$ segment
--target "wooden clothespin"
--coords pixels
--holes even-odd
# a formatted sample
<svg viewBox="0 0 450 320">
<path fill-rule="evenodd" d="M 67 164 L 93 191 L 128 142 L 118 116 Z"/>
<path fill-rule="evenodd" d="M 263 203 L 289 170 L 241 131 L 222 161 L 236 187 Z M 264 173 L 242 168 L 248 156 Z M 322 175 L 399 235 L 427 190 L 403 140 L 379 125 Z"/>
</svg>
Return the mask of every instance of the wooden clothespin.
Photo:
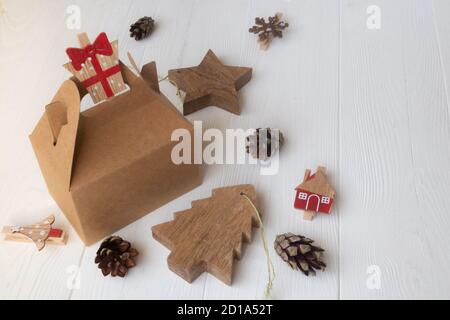
<svg viewBox="0 0 450 320">
<path fill-rule="evenodd" d="M 34 242 L 38 250 L 41 251 L 45 246 L 45 244 L 58 245 L 66 245 L 68 239 L 68 235 L 65 231 L 60 229 L 52 228 L 52 224 L 54 223 L 55 219 L 54 215 L 50 215 L 45 219 L 35 224 L 23 226 L 4 226 L 1 233 L 5 235 L 5 240 L 11 241 L 24 242 Z"/>
</svg>

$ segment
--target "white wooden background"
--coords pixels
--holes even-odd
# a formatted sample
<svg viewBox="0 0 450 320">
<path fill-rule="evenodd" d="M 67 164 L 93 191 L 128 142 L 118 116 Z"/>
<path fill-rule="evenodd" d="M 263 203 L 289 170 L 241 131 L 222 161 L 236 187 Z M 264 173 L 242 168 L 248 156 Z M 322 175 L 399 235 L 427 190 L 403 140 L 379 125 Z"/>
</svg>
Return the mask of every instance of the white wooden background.
<svg viewBox="0 0 450 320">
<path fill-rule="evenodd" d="M 71 230 L 67 247 L 48 247 L 39 254 L 33 246 L 0 241 L 0 298 L 51 298 L 74 299 L 94 298 L 253 299 L 262 297 L 267 275 L 264 254 L 258 232 L 235 269 L 234 284 L 230 288 L 206 273 L 190 285 L 167 269 L 166 260 L 169 251 L 152 238 L 150 229 L 152 225 L 172 219 L 172 213 L 189 207 L 192 200 L 209 196 L 211 188 L 240 183 L 254 183 L 258 191 L 269 241 L 278 233 L 290 231 L 311 237 L 326 250 L 327 270 L 313 279 L 292 271 L 271 251 L 277 274 L 273 294 L 274 299 L 335 299 L 450 298 L 450 143 L 449 139 L 450 41 L 450 0 L 155 0 L 70 0 L 2 0 L 3 12 L 0 19 L 0 225 L 28 223 L 55 211 L 58 225 Z M 288 142 L 282 152 L 280 172 L 273 176 L 261 176 L 257 166 L 207 166 L 203 185 L 116 233 L 131 241 L 141 252 L 137 266 L 123 279 L 103 278 L 93 261 L 98 244 L 88 247 L 82 244 L 48 193 L 27 137 L 60 84 L 69 75 L 61 66 L 66 61 L 65 48 L 76 44 L 76 31 L 66 28 L 66 7 L 71 4 L 80 5 L 82 29 L 92 37 L 104 30 L 111 39 L 119 39 L 121 59 L 126 60 L 126 52 L 131 51 L 140 64 L 156 59 L 161 77 L 171 68 L 196 65 L 210 47 L 225 63 L 254 67 L 253 79 L 241 91 L 242 114 L 238 117 L 216 108 L 208 108 L 189 116 L 189 120 L 203 120 L 205 128 L 243 128 L 267 126 L 282 128 Z M 330 216 L 320 215 L 311 223 L 302 220 L 301 213 L 293 208 L 294 188 L 301 179 L 305 168 L 315 168 L 319 163 L 327 166 L 338 195 L 335 211 Z M 254 35 L 247 32 L 255 16 L 267 16 L 283 11 L 291 27 L 282 40 L 275 40 L 267 53 L 259 51 Z M 144 14 L 157 20 L 157 29 L 149 39 L 137 43 L 127 35 L 129 25 Z M 366 26 L 368 5 L 378 5 L 381 10 L 381 30 L 369 30 Z M 367 287 L 367 268 L 372 265 L 379 266 L 382 287 L 376 291 Z M 162 90 L 181 110 L 181 105 L 171 84 L 163 83 Z M 79 272 L 79 286 L 70 286 L 73 275 Z"/>
</svg>

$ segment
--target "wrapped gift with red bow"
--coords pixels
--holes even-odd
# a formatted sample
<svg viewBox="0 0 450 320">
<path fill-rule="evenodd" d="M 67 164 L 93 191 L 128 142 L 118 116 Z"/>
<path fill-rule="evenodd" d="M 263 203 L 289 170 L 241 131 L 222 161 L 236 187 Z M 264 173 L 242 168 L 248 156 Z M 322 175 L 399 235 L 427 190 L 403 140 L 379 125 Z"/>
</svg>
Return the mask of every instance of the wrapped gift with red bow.
<svg viewBox="0 0 450 320">
<path fill-rule="evenodd" d="M 92 45 L 85 33 L 80 33 L 78 37 L 81 48 L 68 48 L 66 52 L 71 61 L 63 66 L 68 70 L 82 83 L 89 93 L 95 104 L 107 99 L 126 89 L 122 76 L 118 56 L 118 42 L 117 40 L 110 43 L 105 33 L 100 33 Z"/>
</svg>

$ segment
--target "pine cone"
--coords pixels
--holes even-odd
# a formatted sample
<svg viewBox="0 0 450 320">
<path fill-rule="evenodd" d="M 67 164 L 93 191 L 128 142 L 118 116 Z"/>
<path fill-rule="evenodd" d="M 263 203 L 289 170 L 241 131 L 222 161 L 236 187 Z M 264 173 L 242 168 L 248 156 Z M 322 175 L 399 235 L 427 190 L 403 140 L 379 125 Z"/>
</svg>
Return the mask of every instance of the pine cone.
<svg viewBox="0 0 450 320">
<path fill-rule="evenodd" d="M 295 270 L 299 269 L 307 276 L 312 275 L 312 276 L 316 275 L 315 270 L 324 270 L 326 266 L 325 262 L 319 261 L 323 251 L 323 249 L 312 245 L 314 241 L 303 236 L 290 233 L 285 233 L 277 236 L 274 245 L 277 254 Z"/>
<path fill-rule="evenodd" d="M 136 264 L 134 260 L 138 253 L 136 249 L 132 248 L 130 243 L 117 236 L 110 236 L 102 242 L 100 247 L 97 252 L 95 262 L 102 271 L 103 275 L 106 276 L 110 274 L 114 277 L 116 276 L 123 277 L 125 276 L 129 268 L 133 268 Z"/>
<path fill-rule="evenodd" d="M 131 25 L 130 30 L 130 37 L 134 37 L 138 41 L 150 35 L 152 32 L 154 28 L 154 20 L 150 17 L 145 16 L 136 21 L 135 23 Z"/>
<path fill-rule="evenodd" d="M 284 138 L 282 134 L 278 129 L 274 129 L 268 128 L 265 129 L 257 128 L 254 133 L 246 138 L 246 152 L 250 154 L 253 158 L 258 159 L 265 161 L 275 154 L 283 143 L 284 142 Z M 274 136 L 272 140 L 272 135 Z"/>
</svg>

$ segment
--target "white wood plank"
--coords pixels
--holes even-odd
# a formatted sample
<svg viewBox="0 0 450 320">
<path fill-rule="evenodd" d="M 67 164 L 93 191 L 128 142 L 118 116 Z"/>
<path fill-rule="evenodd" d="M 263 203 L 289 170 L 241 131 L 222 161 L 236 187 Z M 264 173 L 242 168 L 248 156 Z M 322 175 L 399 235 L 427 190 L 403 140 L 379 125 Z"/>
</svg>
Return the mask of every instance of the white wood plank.
<svg viewBox="0 0 450 320">
<path fill-rule="evenodd" d="M 301 212 L 293 209 L 294 189 L 302 179 L 306 168 L 323 164 L 329 168 L 331 180 L 337 182 L 337 165 L 338 39 L 338 7 L 336 1 L 326 1 L 320 4 L 315 1 L 274 2 L 270 1 L 197 1 L 191 20 L 189 33 L 180 67 L 197 65 L 210 47 L 225 63 L 253 67 L 253 79 L 240 91 L 242 114 L 238 117 L 214 108 L 205 109 L 189 116 L 190 120 L 202 120 L 207 128 L 252 128 L 268 126 L 282 128 L 288 142 L 282 152 L 280 171 L 274 176 L 261 176 L 257 167 L 249 165 L 207 167 L 207 179 L 200 189 L 209 190 L 214 187 L 242 183 L 252 183 L 256 185 L 261 203 L 271 255 L 278 275 L 274 286 L 273 297 L 277 299 L 310 298 L 337 298 L 338 288 L 338 209 L 330 216 L 318 216 L 313 223 L 303 221 Z M 208 274 L 204 295 L 204 299 L 254 299 L 262 298 L 267 276 L 265 257 L 259 233 L 255 230 L 253 243 L 247 246 L 243 259 L 236 264 L 234 283 L 228 288 Z M 314 278 L 307 278 L 299 272 L 294 272 L 277 256 L 272 248 L 275 235 L 289 231 L 304 234 L 314 239 L 327 250 L 326 260 L 329 265 L 326 272 Z M 267 17 L 281 10 L 291 25 L 283 39 L 275 39 L 267 52 L 260 51 L 255 36 L 247 31 L 257 15 Z M 225 12 L 228 14 L 213 14 L 213 12 Z"/>
<path fill-rule="evenodd" d="M 447 198 L 450 167 L 448 85 L 450 77 L 450 26 L 446 14 L 450 8 L 446 0 L 378 0 L 382 15 L 382 30 L 371 31 L 366 28 L 366 9 L 372 2 L 363 0 L 293 1 L 207 0 L 99 1 L 78 0 L 50 1 L 5 0 L 6 14 L 0 17 L 0 147 L 0 224 L 23 224 L 55 211 L 58 225 L 71 230 L 68 247 L 48 247 L 40 254 L 30 245 L 0 241 L 0 298 L 88 298 L 257 299 L 262 297 L 266 278 L 265 257 L 257 230 L 252 244 L 246 246 L 243 260 L 237 261 L 233 286 L 228 287 L 206 273 L 190 285 L 167 269 L 166 259 L 169 251 L 151 237 L 150 226 L 172 219 L 173 212 L 188 208 L 192 200 L 210 196 L 211 188 L 240 183 L 253 183 L 257 186 L 269 243 L 280 233 L 290 231 L 309 236 L 326 249 L 327 270 L 312 279 L 290 270 L 270 249 L 277 273 L 273 294 L 274 299 L 345 298 L 450 298 L 448 242 L 450 202 Z M 82 29 L 92 37 L 104 30 L 111 39 L 119 39 L 121 59 L 127 63 L 126 52 L 131 51 L 140 65 L 156 59 L 160 76 L 166 75 L 168 69 L 198 64 L 209 47 L 226 63 L 254 67 L 253 79 L 241 91 L 242 114 L 238 117 L 216 108 L 208 108 L 188 116 L 190 120 L 202 120 L 205 128 L 242 128 L 271 126 L 283 129 L 287 142 L 282 152 L 279 174 L 261 177 L 257 165 L 207 166 L 203 185 L 116 233 L 132 242 L 141 253 L 136 267 L 123 279 L 103 278 L 93 261 L 98 244 L 85 249 L 48 193 L 27 137 L 60 84 L 69 74 L 60 66 L 68 60 L 63 49 L 76 44 L 76 31 L 65 28 L 66 8 L 70 3 L 80 5 L 82 12 Z M 313 223 L 302 221 L 300 212 L 293 209 L 293 189 L 302 178 L 304 169 L 326 164 L 337 190 L 337 205 L 332 216 L 317 216 Z M 255 36 L 247 32 L 255 16 L 267 16 L 282 10 L 291 26 L 283 39 L 276 39 L 267 53 L 259 51 Z M 158 26 L 150 38 L 137 42 L 129 37 L 128 26 L 143 15 L 154 16 Z M 381 269 L 381 290 L 368 290 L 366 269 L 375 264 Z M 181 104 L 170 83 L 161 82 L 162 89 L 181 111 Z M 75 290 L 66 285 L 77 268 L 80 272 L 80 288 Z M 20 86 L 26 86 L 27 94 L 16 94 Z M 89 106 L 88 98 L 82 104 Z"/>
<path fill-rule="evenodd" d="M 55 25 L 64 25 L 65 4 L 61 2 L 4 1 L 5 14 L 0 17 L 0 97 L 0 146 L 2 153 L 0 160 L 0 225 L 9 224 L 28 224 L 39 220 L 51 213 L 56 214 L 56 226 L 63 227 L 69 231 L 69 244 L 64 247 L 53 247 L 49 246 L 39 253 L 33 245 L 21 244 L 0 240 L 0 298 L 69 298 L 71 291 L 67 284 L 70 276 L 67 272 L 73 267 L 77 268 L 83 250 L 83 246 L 49 195 L 39 169 L 27 136 L 43 112 L 45 104 L 50 100 L 57 88 L 54 85 L 64 78 L 62 68 L 54 65 L 54 58 L 53 44 L 58 42 L 62 35 Z M 57 16 L 52 16 L 52 12 L 62 12 Z"/>
<path fill-rule="evenodd" d="M 341 178 L 339 190 L 346 195 L 341 201 L 340 233 L 341 287 L 341 298 L 442 298 L 450 296 L 448 278 L 439 276 L 448 273 L 449 259 L 443 244 L 449 241 L 448 229 L 450 221 L 447 213 L 450 204 L 445 195 L 449 188 L 442 183 L 448 178 L 449 166 L 449 155 L 447 105 L 430 1 L 377 1 L 382 13 L 382 29 L 377 31 L 366 29 L 365 12 L 371 1 L 342 1 L 341 102 L 341 146 L 340 150 Z M 367 286 L 367 267 L 377 265 L 381 271 L 381 290 L 370 290 Z"/>
<path fill-rule="evenodd" d="M 450 255 L 440 253 L 449 250 L 450 236 L 448 232 L 450 228 L 450 201 L 447 196 L 450 189 L 448 183 L 450 176 L 450 125 L 448 113 L 449 108 L 441 57 L 432 6 L 432 2 L 414 0 L 411 9 L 402 11 L 402 19 L 406 22 L 403 26 L 404 42 L 404 47 L 409 49 L 404 54 L 406 79 L 412 79 L 406 82 L 406 89 L 408 100 L 416 194 L 418 199 L 419 211 L 411 229 L 416 241 L 409 244 L 409 248 L 414 248 L 409 257 L 418 278 L 416 291 L 408 295 L 412 297 L 441 298 L 450 298 L 450 278 L 446 276 L 442 278 L 436 275 L 447 274 L 450 267 Z M 417 250 L 423 254 L 423 260 L 417 259 Z M 443 247 L 436 247 L 435 243 L 442 243 Z M 417 41 L 417 36 L 424 41 Z"/>
<path fill-rule="evenodd" d="M 72 299 L 105 299 L 201 299 L 205 280 L 200 279 L 194 284 L 190 285 L 168 270 L 166 259 L 168 251 L 151 237 L 151 226 L 171 219 L 172 213 L 189 206 L 191 200 L 199 196 L 199 192 L 194 191 L 194 195 L 188 194 L 161 208 L 116 233 L 131 242 L 139 250 L 138 266 L 130 271 L 124 279 L 104 278 L 100 271 L 94 263 L 95 256 L 99 243 L 93 245 L 87 248 L 81 264 L 81 288 L 73 293 Z M 155 60 L 161 77 L 165 75 L 169 66 L 180 59 L 189 21 L 189 14 L 193 5 L 192 1 L 183 2 L 173 0 L 169 1 L 130 1 L 125 4 L 123 1 L 108 1 L 108 9 L 106 14 L 111 17 L 108 21 L 115 21 L 114 26 L 109 22 L 97 23 L 95 17 L 105 15 L 105 9 L 96 5 L 90 8 L 89 12 L 84 14 L 85 20 L 91 21 L 91 25 L 84 25 L 89 34 L 96 34 L 105 29 L 111 28 L 111 40 L 115 34 L 119 38 L 121 58 L 127 63 L 126 52 L 130 51 L 139 65 Z M 148 38 L 139 42 L 129 37 L 128 26 L 144 15 L 155 17 L 157 27 L 152 35 Z M 172 94 L 171 99 L 176 101 L 175 91 L 168 91 Z M 127 15 L 122 14 L 127 11 Z M 122 29 L 117 28 L 122 25 Z"/>
<path fill-rule="evenodd" d="M 443 77 L 446 88 L 446 97 L 448 109 L 450 115 L 450 95 L 449 97 L 450 89 L 450 24 L 448 20 L 448 12 L 450 12 L 450 2 L 443 0 L 433 0 L 432 5 L 435 27 L 437 38 L 440 57 L 441 66 L 444 74 Z"/>
</svg>

